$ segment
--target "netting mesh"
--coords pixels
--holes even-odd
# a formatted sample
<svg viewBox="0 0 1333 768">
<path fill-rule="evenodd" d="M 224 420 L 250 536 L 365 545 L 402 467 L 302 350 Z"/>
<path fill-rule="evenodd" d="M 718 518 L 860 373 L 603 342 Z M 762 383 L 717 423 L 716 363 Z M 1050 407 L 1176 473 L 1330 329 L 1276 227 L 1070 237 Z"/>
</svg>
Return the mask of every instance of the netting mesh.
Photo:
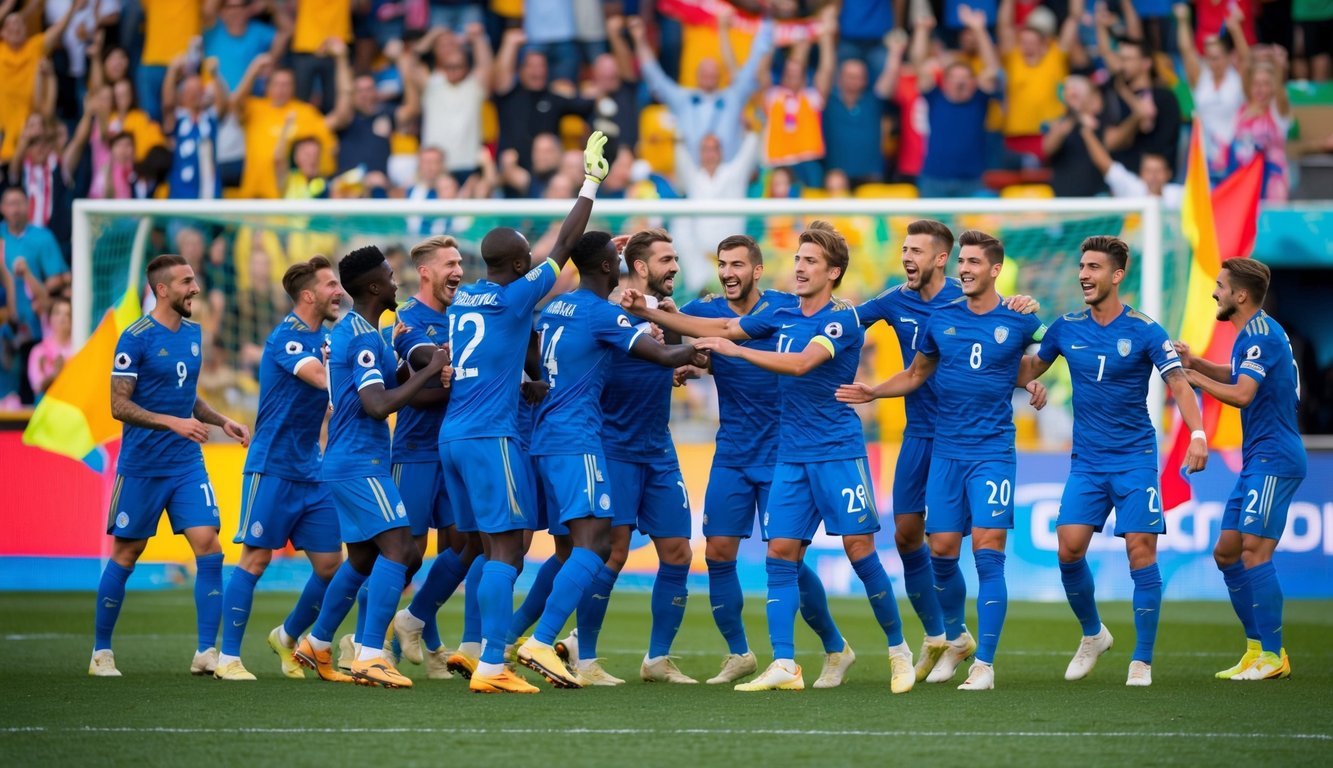
<svg viewBox="0 0 1333 768">
<path fill-rule="evenodd" d="M 252 423 L 259 393 L 255 374 L 266 336 L 291 306 L 279 281 L 290 264 L 320 253 L 334 259 L 360 245 L 375 244 L 385 250 L 398 275 L 400 301 L 416 292 L 419 283 L 406 252 L 429 234 L 450 234 L 461 242 L 467 281 L 483 273 L 477 245 L 492 227 L 511 226 L 529 237 L 535 257 L 544 257 L 560 223 L 560 217 L 488 215 L 480 216 L 420 216 L 372 213 L 346 216 L 244 215 L 220 214 L 191 216 L 90 214 L 93 326 L 126 290 L 137 232 L 146 217 L 149 227 L 140 264 L 160 253 L 177 252 L 191 261 L 203 289 L 203 301 L 196 301 L 194 319 L 203 325 L 206 354 L 200 394 L 231 416 Z M 1027 293 L 1041 302 L 1043 320 L 1083 307 L 1077 276 L 1080 242 L 1089 235 L 1121 235 L 1137 256 L 1144 240 L 1139 215 L 1055 213 L 1041 210 L 1041 201 L 1033 201 L 1033 210 L 1021 213 L 930 214 L 875 216 L 813 211 L 799 216 L 727 217 L 728 231 L 743 231 L 759 240 L 766 256 L 765 286 L 787 289 L 791 283 L 790 261 L 801 229 L 814 218 L 829 220 L 848 239 L 853 259 L 838 295 L 853 301 L 865 300 L 903 279 L 899 253 L 908 222 L 920 217 L 938 218 L 956 232 L 979 228 L 1002 239 L 1008 257 L 998 285 L 1002 293 Z M 683 267 L 675 285 L 678 304 L 717 286 L 709 247 L 698 242 L 717 230 L 719 221 L 690 217 L 608 217 L 595 214 L 588 228 L 627 233 L 646 226 L 666 226 L 676 237 Z M 1188 253 L 1172 216 L 1166 216 L 1162 325 L 1171 332 L 1179 326 Z M 715 421 L 715 400 L 707 382 L 677 392 L 673 428 L 679 440 L 709 440 Z M 1051 447 L 1068 439 L 1067 381 L 1058 367 L 1047 379 L 1053 402 L 1032 430 L 1020 430 L 1020 438 Z M 863 378 L 878 377 L 900 366 L 896 343 L 883 332 L 871 335 L 863 361 Z M 901 426 L 890 404 L 866 415 L 868 438 L 892 437 Z M 1129 304 L 1139 304 L 1141 273 L 1133 262 L 1121 294 Z"/>
</svg>

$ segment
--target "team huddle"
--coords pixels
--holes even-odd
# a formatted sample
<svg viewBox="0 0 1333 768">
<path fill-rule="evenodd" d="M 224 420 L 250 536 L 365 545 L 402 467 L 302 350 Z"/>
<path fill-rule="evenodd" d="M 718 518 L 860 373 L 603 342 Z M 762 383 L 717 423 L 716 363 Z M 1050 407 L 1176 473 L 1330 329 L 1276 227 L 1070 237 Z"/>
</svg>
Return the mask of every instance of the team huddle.
<svg viewBox="0 0 1333 768">
<path fill-rule="evenodd" d="M 1044 325 L 1029 297 L 1001 298 L 994 287 L 1005 258 L 1001 241 L 975 229 L 957 236 L 957 278 L 944 276 L 956 237 L 937 220 L 912 221 L 901 252 L 906 282 L 857 307 L 834 296 L 851 260 L 846 241 L 827 223 L 815 222 L 800 235 L 791 294 L 759 288 L 764 255 L 747 235 L 728 236 L 716 248 L 721 294 L 673 306 L 677 258 L 669 233 L 655 228 L 624 236 L 585 230 L 607 166 L 598 132 L 585 149 L 586 182 L 544 262 L 535 265 L 525 236 L 497 227 L 479 244 L 486 275 L 466 284 L 458 244 L 447 236 L 430 237 L 411 251 L 421 291 L 399 305 L 393 271 L 375 246 L 353 250 L 335 265 L 320 256 L 289 268 L 282 283 L 295 305 L 265 343 L 255 434 L 199 400 L 200 328 L 188 319 L 199 288 L 184 258 L 160 255 L 146 269 L 157 304 L 119 339 L 112 371 L 112 413 L 126 425 L 106 531 L 116 538 L 98 588 L 91 676 L 119 676 L 110 644 L 129 576 L 164 511 L 195 552 L 198 643 L 190 671 L 226 680 L 254 680 L 239 658 L 256 585 L 276 550 L 291 544 L 307 554 L 313 571 L 289 616 L 267 636 L 286 676 L 411 688 L 398 663 L 424 664 L 430 680 L 462 675 L 476 692 L 537 693 L 517 669 L 525 666 L 559 689 L 622 684 L 596 655 L 601 627 L 634 530 L 650 537 L 658 557 L 642 681 L 693 684 L 669 655 L 687 605 L 693 517 L 669 428 L 671 388 L 711 371 L 719 394 L 719 428 L 703 513 L 709 606 L 728 651 L 710 684 L 735 684 L 736 691 L 801 690 L 806 684 L 793 639 L 798 612 L 820 639 L 825 658 L 814 688 L 838 687 L 857 658 L 832 617 L 820 578 L 802 559 L 817 529 L 840 538 L 885 637 L 893 694 L 950 680 L 971 659 L 961 690 L 991 690 L 1008 601 L 1004 570 L 1007 532 L 1014 527 L 1015 447 L 1012 392 L 1020 387 L 1040 409 L 1047 395 L 1038 378 L 1064 356 L 1073 382 L 1073 456 L 1057 522 L 1060 574 L 1083 637 L 1064 677 L 1085 678 L 1114 641 L 1099 614 L 1086 551 L 1112 514 L 1130 563 L 1136 641 L 1125 684 L 1148 687 L 1163 594 L 1155 547 L 1166 526 L 1157 486 L 1157 439 L 1146 401 L 1154 370 L 1169 388 L 1192 439 L 1182 471 L 1198 472 L 1209 459 L 1195 388 L 1242 409 L 1243 466 L 1214 552 L 1248 642 L 1241 661 L 1217 677 L 1257 681 L 1291 674 L 1282 639 L 1282 594 L 1271 559 L 1307 462 L 1296 424 L 1299 377 L 1284 330 L 1262 310 L 1270 271 L 1250 258 L 1227 261 L 1217 277 L 1218 318 L 1239 328 L 1229 367 L 1201 359 L 1119 298 L 1130 252 L 1115 236 L 1085 239 L 1077 276 L 1087 308 Z M 926 633 L 915 656 L 904 636 L 895 590 L 874 545 L 881 523 L 855 403 L 903 397 L 908 416 L 892 484 L 893 521 L 905 592 Z M 247 447 L 239 527 L 240 563 L 223 585 L 218 506 L 201 456 L 211 424 Z M 747 639 L 736 557 L 757 523 L 767 546 L 767 621 L 774 659 L 762 672 Z M 855 381 L 866 328 L 882 320 L 894 330 L 903 354 L 904 371 L 876 385 Z M 549 531 L 556 545 L 516 609 L 514 583 L 537 530 Z M 446 649 L 435 617 L 461 584 L 466 605 L 460 645 Z M 964 623 L 967 589 L 958 559 L 969 535 L 978 577 L 975 636 Z M 438 554 L 405 609 L 399 599 L 422 563 L 430 529 L 437 531 Z M 578 288 L 546 300 L 570 260 L 578 272 Z M 357 631 L 335 643 L 335 633 L 355 606 Z M 396 309 L 396 325 L 380 330 L 379 317 Z"/>
</svg>

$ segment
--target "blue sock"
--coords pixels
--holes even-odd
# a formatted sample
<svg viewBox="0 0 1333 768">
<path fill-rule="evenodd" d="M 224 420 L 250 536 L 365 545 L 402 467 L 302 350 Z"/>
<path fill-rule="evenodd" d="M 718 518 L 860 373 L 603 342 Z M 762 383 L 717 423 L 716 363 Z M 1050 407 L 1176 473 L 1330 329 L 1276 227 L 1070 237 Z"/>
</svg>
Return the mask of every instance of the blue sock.
<svg viewBox="0 0 1333 768">
<path fill-rule="evenodd" d="M 765 561 L 768 585 L 766 610 L 774 659 L 785 659 L 794 660 L 794 625 L 800 602 L 799 577 L 799 567 L 797 563 L 769 557 Z"/>
<path fill-rule="evenodd" d="M 220 651 L 223 655 L 240 656 L 242 640 L 245 632 L 253 602 L 253 595 L 259 577 L 237 566 L 233 571 L 227 583 L 223 598 L 223 609 L 224 621 Z"/>
<path fill-rule="evenodd" d="M 931 555 L 931 559 L 935 578 L 935 588 L 942 614 L 946 638 L 951 641 L 957 639 L 965 629 L 964 616 L 966 593 L 966 583 L 958 566 L 959 557 L 943 557 Z"/>
<path fill-rule="evenodd" d="M 222 574 L 223 554 L 219 552 L 214 554 L 201 556 L 196 558 L 197 569 L 194 593 L 197 612 L 198 650 L 202 652 L 216 645 L 221 617 L 223 597 L 223 587 Z"/>
<path fill-rule="evenodd" d="M 94 650 L 110 649 L 113 631 L 125 596 L 126 582 L 133 570 L 125 568 L 113 561 L 108 560 L 98 586 L 95 616 L 95 641 Z"/>
<path fill-rule="evenodd" d="M 876 553 L 873 553 L 852 563 L 853 568 L 862 582 L 877 621 L 885 633 L 889 647 L 900 645 L 904 642 L 901 619 L 892 583 Z"/>
<path fill-rule="evenodd" d="M 1263 651 L 1280 655 L 1282 643 L 1283 596 L 1273 563 L 1270 561 L 1245 570 L 1249 577 L 1250 590 L 1253 600 L 1253 615 Z"/>
<path fill-rule="evenodd" d="M 1162 600 L 1162 580 L 1158 566 L 1154 564 L 1144 568 L 1131 570 L 1130 574 L 1134 584 L 1133 603 L 1136 634 L 1136 645 L 1132 658 L 1151 665 L 1160 615 L 1160 608 Z"/>
<path fill-rule="evenodd" d="M 368 588 L 364 586 L 356 594 L 357 614 L 354 632 L 354 641 L 362 644 L 366 619 L 368 608 Z"/>
<path fill-rule="evenodd" d="M 1233 609 L 1241 622 L 1247 639 L 1261 640 L 1255 619 L 1254 604 L 1250 582 L 1250 576 L 1242 562 L 1238 561 L 1221 570 L 1226 585 L 1228 589 Z"/>
<path fill-rule="evenodd" d="M 1092 572 L 1085 558 L 1081 558 L 1076 561 L 1067 563 L 1059 562 L 1062 581 L 1068 602 L 1080 624 L 1084 636 L 1094 636 L 1100 631 L 1101 621 L 1095 599 L 1095 584 Z"/>
<path fill-rule="evenodd" d="M 1001 552 L 982 548 L 974 553 L 979 580 L 977 603 L 979 637 L 976 660 L 989 664 L 993 662 L 1007 612 L 1007 587 L 1004 574 L 1005 555 Z"/>
<path fill-rule="evenodd" d="M 292 638 L 299 638 L 302 633 L 312 625 L 319 615 L 324 597 L 326 593 L 330 582 L 312 573 L 305 585 L 296 603 L 284 622 L 283 627 L 287 635 Z"/>
<path fill-rule="evenodd" d="M 518 609 L 516 609 L 506 639 L 506 644 L 513 644 L 543 615 L 548 600 L 551 596 L 553 585 L 563 565 L 558 556 L 552 555 L 544 562 L 536 574 L 532 585 Z M 573 604 L 569 612 L 571 615 L 581 599 L 586 583 L 576 595 L 572 596 Z M 601 560 L 597 559 L 597 567 L 600 568 Z"/>
<path fill-rule="evenodd" d="M 480 643 L 483 637 L 481 608 L 478 602 L 482 574 L 488 560 L 485 555 L 478 555 L 468 569 L 465 579 L 465 593 L 464 616 L 462 635 L 460 641 L 464 643 Z"/>
<path fill-rule="evenodd" d="M 466 577 L 467 570 L 456 553 L 448 548 L 437 555 L 421 586 L 414 595 L 406 609 L 414 616 L 423 621 L 422 642 L 426 649 L 431 650 L 439 648 L 442 644 L 438 628 L 437 615 L 440 608 L 449 598 Z"/>
<path fill-rule="evenodd" d="M 597 644 L 614 586 L 619 574 L 606 565 L 602 565 L 591 585 L 587 588 L 577 609 L 576 625 L 578 630 L 579 652 L 581 658 L 596 658 Z"/>
<path fill-rule="evenodd" d="M 801 561 L 798 568 L 799 608 L 802 617 L 810 628 L 820 637 L 825 653 L 841 652 L 847 646 L 830 612 L 826 593 L 823 585 L 816 572 Z"/>
<path fill-rule="evenodd" d="M 477 592 L 478 603 L 481 613 L 482 652 L 479 660 L 485 663 L 502 664 L 504 660 L 504 645 L 505 635 L 512 621 L 514 584 L 519 572 L 514 567 L 502 562 L 488 561 L 484 566 Z"/>
<path fill-rule="evenodd" d="M 648 657 L 653 658 L 667 655 L 683 621 L 688 594 L 687 583 L 689 565 L 676 565 L 661 563 L 652 590 L 650 602 L 652 618 Z"/>
<path fill-rule="evenodd" d="M 407 566 L 380 555 L 376 560 L 371 573 L 366 582 L 367 604 L 364 627 L 360 640 L 363 646 L 379 648 L 384 645 L 390 623 L 397 610 L 400 599 L 408 579 Z"/>
<path fill-rule="evenodd" d="M 358 594 L 367 577 L 356 570 L 349 561 L 344 561 L 329 582 L 319 613 L 310 631 L 310 636 L 320 641 L 331 642 L 336 632 L 356 602 Z"/>
<path fill-rule="evenodd" d="M 547 585 L 548 598 L 541 612 L 533 638 L 542 643 L 553 644 L 568 620 L 579 606 L 600 572 L 605 569 L 602 559 L 594 551 L 575 546 L 562 567 L 557 560 L 552 583 Z M 586 655 L 584 648 L 580 642 L 580 658 L 596 658 Z M 556 560 L 553 556 L 548 562 Z M 545 563 L 542 570 L 547 570 Z"/>
<path fill-rule="evenodd" d="M 709 585 L 709 601 L 713 618 L 727 645 L 730 654 L 745 654 L 749 649 L 742 616 L 744 599 L 736 569 L 738 564 L 735 560 L 721 561 L 707 559 L 706 563 L 708 571 Z"/>
<path fill-rule="evenodd" d="M 906 593 L 928 636 L 944 635 L 944 620 L 935 586 L 935 581 L 929 549 L 925 544 L 912 551 L 900 554 L 904 569 L 904 581 Z"/>
</svg>

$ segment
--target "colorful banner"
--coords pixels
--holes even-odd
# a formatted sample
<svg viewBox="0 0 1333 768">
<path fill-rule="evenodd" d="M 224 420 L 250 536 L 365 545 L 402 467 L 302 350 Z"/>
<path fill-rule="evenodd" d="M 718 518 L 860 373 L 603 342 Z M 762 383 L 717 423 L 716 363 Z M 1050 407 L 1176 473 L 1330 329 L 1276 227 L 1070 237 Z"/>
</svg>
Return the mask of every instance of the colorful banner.
<svg viewBox="0 0 1333 768">
<path fill-rule="evenodd" d="M 4 519 L 0 537 L 0 589 L 94 590 L 110 540 L 105 533 L 105 503 L 110 491 L 102 479 L 69 459 L 21 445 L 17 433 L 0 433 L 0 464 L 3 468 Z M 1018 459 L 1015 530 L 1010 534 L 1006 572 L 1012 599 L 1063 601 L 1054 525 L 1069 464 L 1069 455 L 1021 452 Z M 1168 516 L 1168 533 L 1159 541 L 1159 556 L 1168 599 L 1227 599 L 1226 591 L 1210 555 L 1237 469 L 1215 453 L 1208 469 L 1192 478 L 1195 498 Z M 1275 558 L 1287 597 L 1333 599 L 1333 452 L 1310 455 L 1310 472 L 1291 505 L 1287 529 Z M 183 537 L 172 536 L 164 518 L 158 534 L 151 542 L 129 585 L 135 589 L 188 585 L 194 560 Z M 243 450 L 236 446 L 219 444 L 205 447 L 206 461 L 223 515 L 221 538 L 228 563 L 236 563 L 240 547 L 230 542 L 237 523 Z M 683 445 L 678 452 L 695 515 L 691 588 L 697 595 L 707 591 L 701 523 L 712 445 Z M 1087 558 L 1097 578 L 1098 597 L 1105 599 L 1130 599 L 1132 587 L 1122 541 L 1106 533 L 1095 536 Z M 901 590 L 902 567 L 893 545 L 890 495 L 896 444 L 870 444 L 869 457 L 886 528 L 876 536 L 882 559 Z M 830 594 L 859 595 L 861 588 L 838 540 L 819 534 L 811 546 L 806 560 L 820 573 Z M 648 589 L 658 563 L 648 538 L 635 534 L 630 560 L 617 588 Z M 303 556 L 288 550 L 277 555 L 260 588 L 297 591 L 309 572 Z M 745 591 L 761 595 L 765 588 L 764 543 L 753 537 L 742 544 L 738 572 Z M 529 558 L 534 565 L 552 553 L 551 538 L 537 535 Z M 965 552 L 965 576 L 975 589 L 975 573 Z M 524 589 L 536 567 L 529 567 L 519 586 Z"/>
</svg>

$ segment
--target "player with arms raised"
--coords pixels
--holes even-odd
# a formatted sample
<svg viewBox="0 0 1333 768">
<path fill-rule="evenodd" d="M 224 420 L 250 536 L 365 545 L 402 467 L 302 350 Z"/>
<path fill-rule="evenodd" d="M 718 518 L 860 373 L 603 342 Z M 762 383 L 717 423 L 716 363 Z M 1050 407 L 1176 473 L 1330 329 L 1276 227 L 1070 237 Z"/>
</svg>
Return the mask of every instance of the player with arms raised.
<svg viewBox="0 0 1333 768">
<path fill-rule="evenodd" d="M 980 690 L 994 688 L 993 662 L 1007 608 L 1007 590 L 1004 578 L 1004 550 L 1008 529 L 1013 527 L 1013 494 L 1015 470 L 1014 428 L 1011 396 L 1026 346 L 1041 338 L 1045 326 L 1033 315 L 1023 315 L 1005 306 L 993 285 L 1003 266 L 1004 250 L 998 239 L 971 229 L 960 235 L 959 276 L 964 296 L 935 311 L 923 329 L 915 357 L 907 369 L 875 387 L 862 383 L 840 386 L 836 397 L 842 402 L 863 403 L 879 397 L 901 397 L 922 387 L 935 374 L 936 392 L 965 406 L 963 418 L 937 420 L 926 490 L 926 526 L 946 629 L 949 641 L 955 645 L 962 630 L 967 588 L 957 565 L 963 537 L 971 534 L 979 581 L 977 604 L 979 638 L 975 662 L 960 690 Z M 946 652 L 926 678 L 932 683 L 950 680 L 961 658 Z M 1033 381 L 1029 386 L 1035 401 L 1044 404 L 1044 387 Z"/>
<path fill-rule="evenodd" d="M 718 356 L 709 361 L 718 395 L 719 425 L 715 441 L 716 446 L 705 497 L 703 528 L 711 613 L 729 648 L 718 675 L 706 681 L 710 684 L 732 683 L 757 671 L 757 662 L 749 647 L 742 617 L 744 599 L 736 568 L 740 541 L 753 533 L 756 515 L 767 508 L 778 448 L 778 422 L 772 416 L 780 410 L 780 379 L 775 373 L 735 358 Z M 718 278 L 724 292 L 722 297 L 711 296 L 689 302 L 679 310 L 686 315 L 712 318 L 738 318 L 799 305 L 797 296 L 779 291 L 757 289 L 764 268 L 762 251 L 751 237 L 732 234 L 717 246 Z M 803 617 L 821 639 L 826 656 L 825 666 L 813 688 L 836 687 L 856 658 L 831 617 L 826 594 L 817 574 L 802 561 L 799 565 L 800 608 Z M 776 351 L 776 337 L 740 342 L 746 346 L 769 351 Z"/>
<path fill-rule="evenodd" d="M 349 678 L 332 667 L 330 641 L 346 615 L 363 583 L 368 591 L 366 617 L 358 642 L 360 649 L 351 666 L 351 678 L 360 683 L 396 687 L 412 687 L 412 680 L 399 673 L 383 651 L 383 642 L 405 585 L 422 560 L 411 534 L 405 508 L 390 475 L 391 439 L 386 419 L 411 402 L 431 380 L 447 380 L 448 351 L 437 346 L 428 364 L 396 387 L 397 356 L 374 324 L 383 313 L 395 309 L 397 288 L 393 271 L 377 247 L 367 246 L 348 253 L 339 263 L 340 280 L 353 301 L 353 309 L 334 326 L 329 343 L 329 383 L 333 409 L 322 473 L 338 513 L 342 538 L 347 543 L 348 559 L 331 581 L 315 625 L 297 647 L 294 657 L 304 666 L 315 670 L 322 679 L 344 682 Z"/>
<path fill-rule="evenodd" d="M 268 336 L 259 366 L 260 397 L 255 432 L 244 465 L 241 518 L 234 542 L 243 544 L 240 561 L 228 581 L 223 600 L 222 646 L 215 677 L 226 680 L 254 680 L 240 661 L 241 645 L 252 607 L 255 587 L 269 564 L 274 550 L 291 544 L 305 552 L 314 569 L 288 618 L 268 634 L 269 646 L 279 657 L 284 676 L 300 679 L 305 675 L 292 654 L 298 638 L 313 624 L 329 582 L 343 560 L 336 510 L 327 488 L 319 480 L 321 466 L 320 433 L 328 403 L 327 377 L 323 359 L 326 337 L 323 323 L 336 323 L 343 292 L 328 259 L 318 256 L 288 268 L 281 283 L 296 306 Z"/>
<path fill-rule="evenodd" d="M 182 256 L 171 254 L 156 257 L 146 266 L 147 280 L 157 302 L 152 311 L 121 333 L 113 362 L 111 389 L 111 414 L 125 426 L 106 530 L 114 539 L 111 555 L 102 575 L 96 595 L 95 640 L 89 675 L 119 677 L 111 647 L 112 634 L 124 599 L 126 582 L 156 528 L 165 507 L 174 533 L 184 535 L 196 557 L 197 571 L 194 593 L 197 613 L 198 646 L 190 667 L 193 675 L 211 674 L 217 669 L 216 643 L 222 608 L 222 551 L 218 540 L 219 512 L 199 446 L 208 440 L 208 425 L 220 426 L 228 436 L 248 446 L 249 429 L 219 414 L 196 394 L 201 361 L 201 327 L 189 320 L 193 301 L 200 291 L 194 272 Z"/>
<path fill-rule="evenodd" d="M 528 692 L 533 687 L 504 667 L 505 642 L 513 614 L 513 589 L 525 552 L 524 532 L 537 528 L 537 513 L 528 457 L 521 453 L 515 391 L 521 382 L 535 307 L 554 286 L 560 271 L 587 225 L 596 193 L 609 168 L 603 154 L 606 136 L 594 131 L 585 148 L 585 183 L 545 262 L 534 268 L 527 238 L 513 229 L 497 228 L 482 240 L 481 255 L 487 266 L 486 278 L 459 288 L 447 313 L 456 382 L 437 441 L 447 489 L 461 531 L 474 528 L 481 532 L 487 555 L 477 592 L 483 638 L 480 657 L 470 675 L 470 690 L 484 692 Z"/>
<path fill-rule="evenodd" d="M 1290 677 L 1290 664 L 1282 642 L 1283 597 L 1271 557 L 1286 526 L 1289 505 L 1308 468 L 1296 418 L 1299 395 L 1299 374 L 1285 330 L 1261 309 L 1272 277 L 1268 266 L 1249 257 L 1224 261 L 1213 296 L 1218 305 L 1217 319 L 1231 322 L 1238 331 L 1229 367 L 1190 355 L 1187 346 L 1178 345 L 1191 384 L 1226 404 L 1240 409 L 1243 435 L 1241 475 L 1225 509 L 1214 557 L 1230 590 L 1232 602 L 1247 636 L 1247 651 L 1238 664 L 1216 675 L 1223 679 L 1256 680 Z"/>
<path fill-rule="evenodd" d="M 853 305 L 832 297 L 850 262 L 846 242 L 828 223 L 816 221 L 800 236 L 795 262 L 795 291 L 800 305 L 738 318 L 696 318 L 646 307 L 641 294 L 627 290 L 621 305 L 636 315 L 677 332 L 699 338 L 696 346 L 782 374 L 778 458 L 765 515 L 768 534 L 768 620 L 775 660 L 755 681 L 736 686 L 737 691 L 798 690 L 805 688 L 801 668 L 794 662 L 794 620 L 799 608 L 799 563 L 821 521 L 830 535 L 841 536 L 847 554 L 868 595 L 874 613 L 888 640 L 893 692 L 908 692 L 915 681 L 910 650 L 903 640 L 901 622 L 891 582 L 874 548 L 874 534 L 880 527 L 859 418 L 852 409 L 833 400 L 836 387 L 854 380 L 864 336 Z M 777 350 L 768 351 L 737 345 L 736 341 L 777 336 Z"/>
<path fill-rule="evenodd" d="M 606 299 L 619 279 L 618 256 L 609 233 L 589 231 L 576 245 L 572 256 L 580 274 L 580 288 L 549 303 L 538 320 L 544 370 L 550 389 L 538 408 L 531 449 L 536 461 L 555 530 L 567 529 L 574 547 L 552 583 L 551 593 L 532 637 L 517 649 L 517 659 L 559 687 L 581 687 L 589 681 L 566 668 L 553 646 L 557 634 L 577 607 L 610 555 L 613 505 L 619 502 L 611 491 L 603 449 L 603 391 L 610 376 L 612 356 L 624 352 L 669 370 L 689 363 L 695 351 L 691 345 L 663 346 Z"/>
<path fill-rule="evenodd" d="M 1205 467 L 1208 453 L 1198 404 L 1167 333 L 1150 318 L 1122 303 L 1118 292 L 1130 258 L 1127 244 L 1118 238 L 1097 235 L 1082 241 L 1079 280 L 1088 309 L 1058 317 L 1047 331 L 1036 354 L 1025 356 L 1021 382 L 1042 375 L 1059 356 L 1066 358 L 1072 378 L 1074 431 L 1070 474 L 1064 488 L 1057 525 L 1061 575 L 1067 598 L 1084 631 L 1080 646 L 1065 673 L 1066 680 L 1080 680 L 1091 672 L 1101 654 L 1112 646 L 1112 636 L 1100 619 L 1095 599 L 1095 582 L 1085 557 L 1094 532 L 1101 531 L 1113 508 L 1116 514 L 1115 535 L 1124 538 L 1132 578 L 1136 643 L 1126 685 L 1151 686 L 1151 663 L 1160 614 L 1162 581 L 1156 561 L 1157 537 L 1166 531 L 1157 478 L 1157 436 L 1146 406 L 1149 378 L 1154 368 L 1171 389 L 1185 425 L 1193 432 L 1185 467 L 1192 473 Z"/>
</svg>

